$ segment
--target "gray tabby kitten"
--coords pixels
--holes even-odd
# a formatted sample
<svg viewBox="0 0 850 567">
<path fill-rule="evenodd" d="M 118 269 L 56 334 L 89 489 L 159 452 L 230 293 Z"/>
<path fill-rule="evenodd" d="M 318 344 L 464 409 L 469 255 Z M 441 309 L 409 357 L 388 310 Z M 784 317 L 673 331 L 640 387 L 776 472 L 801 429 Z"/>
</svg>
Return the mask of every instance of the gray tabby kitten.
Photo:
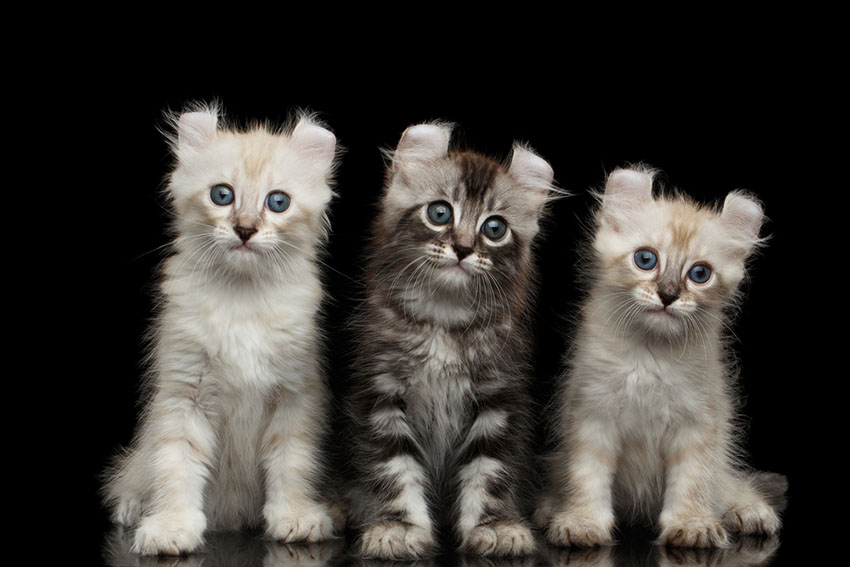
<svg viewBox="0 0 850 567">
<path fill-rule="evenodd" d="M 723 337 L 730 310 L 737 302 L 747 259 L 761 242 L 762 206 L 752 197 L 739 191 L 729 193 L 720 211 L 699 205 L 682 195 L 652 197 L 652 171 L 634 169 L 615 171 L 609 176 L 597 215 L 592 248 L 590 288 L 572 350 L 568 355 L 568 377 L 559 415 L 560 448 L 553 462 L 553 491 L 535 515 L 551 542 L 560 545 L 590 546 L 612 544 L 615 518 L 643 518 L 658 524 L 661 544 L 686 547 L 725 547 L 730 541 L 729 533 L 774 535 L 781 525 L 773 499 L 784 493 L 785 477 L 747 471 L 740 462 L 735 423 L 734 367 Z"/>
<path fill-rule="evenodd" d="M 434 549 L 438 527 L 451 523 L 463 551 L 492 555 L 516 555 L 532 552 L 535 543 L 521 507 L 520 492 L 527 479 L 531 430 L 529 422 L 530 398 L 528 392 L 530 336 L 526 318 L 535 271 L 531 247 L 552 188 L 553 173 L 550 165 L 522 145 L 515 145 L 508 166 L 471 152 L 448 152 L 451 128 L 440 124 L 422 124 L 406 129 L 392 157 L 380 211 L 373 228 L 372 250 L 366 273 L 367 297 L 357 321 L 360 335 L 352 391 L 347 406 L 358 487 L 353 516 L 359 530 L 358 553 L 371 558 L 412 558 L 426 556 Z"/>
</svg>

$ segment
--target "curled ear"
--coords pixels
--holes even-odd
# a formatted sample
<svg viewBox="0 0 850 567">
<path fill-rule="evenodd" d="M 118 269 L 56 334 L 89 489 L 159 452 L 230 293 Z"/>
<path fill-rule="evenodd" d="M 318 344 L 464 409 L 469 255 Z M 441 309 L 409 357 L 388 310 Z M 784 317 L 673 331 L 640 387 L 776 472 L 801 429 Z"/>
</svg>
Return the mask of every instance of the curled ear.
<svg viewBox="0 0 850 567">
<path fill-rule="evenodd" d="M 215 138 L 217 129 L 218 119 L 218 115 L 217 111 L 213 109 L 208 110 L 188 112 L 181 114 L 177 122 L 177 143 L 178 149 L 186 149 L 197 150 L 205 148 Z"/>
<path fill-rule="evenodd" d="M 315 164 L 324 170 L 328 170 L 331 166 L 335 157 L 336 137 L 332 132 L 318 125 L 307 118 L 302 118 L 295 127 L 290 138 L 293 145 L 297 151 L 313 160 Z"/>
<path fill-rule="evenodd" d="M 654 174 L 653 170 L 641 168 L 623 169 L 618 168 L 610 173 L 607 179 L 602 200 L 602 219 L 616 230 L 620 230 L 622 224 L 627 223 L 632 212 L 652 200 L 652 185 Z"/>
<path fill-rule="evenodd" d="M 393 165 L 396 169 L 401 162 L 414 161 L 432 161 L 447 156 L 452 129 L 450 125 L 437 123 L 427 123 L 412 126 L 407 128 L 402 135 L 393 156 Z"/>
<path fill-rule="evenodd" d="M 535 200 L 539 201 L 540 207 L 548 200 L 552 187 L 554 172 L 550 164 L 527 147 L 521 144 L 515 143 L 513 147 L 509 168 L 512 175 L 518 180 L 522 187 L 529 191 Z"/>
<path fill-rule="evenodd" d="M 720 216 L 722 224 L 736 237 L 748 253 L 760 242 L 759 234 L 764 218 L 762 205 L 756 198 L 742 191 L 734 191 L 729 193 L 725 199 Z"/>
</svg>

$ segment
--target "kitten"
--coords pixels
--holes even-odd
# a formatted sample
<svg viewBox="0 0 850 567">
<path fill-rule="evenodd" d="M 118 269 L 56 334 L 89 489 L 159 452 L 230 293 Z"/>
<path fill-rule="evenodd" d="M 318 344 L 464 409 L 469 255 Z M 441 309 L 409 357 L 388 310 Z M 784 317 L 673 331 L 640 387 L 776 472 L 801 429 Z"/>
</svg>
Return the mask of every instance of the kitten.
<svg viewBox="0 0 850 567">
<path fill-rule="evenodd" d="M 728 194 L 720 211 L 697 205 L 684 195 L 652 197 L 652 172 L 641 168 L 616 170 L 609 176 L 596 217 L 596 231 L 592 243 L 591 285 L 574 345 L 567 358 L 569 369 L 559 416 L 560 449 L 552 464 L 554 490 L 534 517 L 547 531 L 548 540 L 559 545 L 591 546 L 612 544 L 615 517 L 658 521 L 660 544 L 690 547 L 723 547 L 729 543 L 729 531 L 744 534 L 775 534 L 781 523 L 771 498 L 784 492 L 784 476 L 747 472 L 739 462 L 735 424 L 734 366 L 724 340 L 724 328 L 728 328 L 729 308 L 736 305 L 747 259 L 761 243 L 762 206 L 752 197 L 738 191 Z"/>
<path fill-rule="evenodd" d="M 527 318 L 535 269 L 531 247 L 552 188 L 553 172 L 548 163 L 521 145 L 515 145 L 507 167 L 476 153 L 447 151 L 452 128 L 442 124 L 420 124 L 406 129 L 393 155 L 379 214 L 374 222 L 371 252 L 366 271 L 366 299 L 356 322 L 359 334 L 354 380 L 347 406 L 359 494 L 353 514 L 361 531 L 356 550 L 364 557 L 417 558 L 433 553 L 439 527 L 451 523 L 463 551 L 490 555 L 522 555 L 535 549 L 532 534 L 523 516 L 520 495 L 528 477 L 531 405 L 528 392 L 530 338 Z"/>
<path fill-rule="evenodd" d="M 319 366 L 321 337 L 317 319 L 323 292 L 316 260 L 329 231 L 326 210 L 333 193 L 329 185 L 335 154 L 335 136 L 305 114 L 288 133 L 259 125 L 243 132 L 219 127 L 217 108 L 200 108 L 173 119 L 175 134 L 169 136 L 176 162 L 167 189 L 173 211 L 174 253 L 163 265 L 160 306 L 152 331 L 147 403 L 132 444 L 109 472 L 104 494 L 117 523 L 137 526 L 132 551 L 143 554 L 180 554 L 197 550 L 206 529 L 228 530 L 265 525 L 267 535 L 283 541 L 314 541 L 331 536 L 333 525 L 327 506 L 319 501 L 314 481 L 322 470 L 319 446 L 325 432 L 328 395 Z"/>
</svg>

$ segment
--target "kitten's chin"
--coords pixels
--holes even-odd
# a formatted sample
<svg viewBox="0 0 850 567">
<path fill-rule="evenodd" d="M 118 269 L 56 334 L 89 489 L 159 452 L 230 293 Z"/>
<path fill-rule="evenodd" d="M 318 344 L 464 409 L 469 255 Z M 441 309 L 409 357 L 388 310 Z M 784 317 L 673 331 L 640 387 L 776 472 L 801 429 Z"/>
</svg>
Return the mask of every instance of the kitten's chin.
<svg viewBox="0 0 850 567">
<path fill-rule="evenodd" d="M 643 326 L 650 331 L 666 336 L 679 334 L 682 328 L 682 322 L 681 317 L 671 310 L 662 307 L 660 308 L 655 306 L 644 309 L 639 318 Z"/>
<path fill-rule="evenodd" d="M 461 263 L 454 263 L 447 265 L 441 266 L 438 270 L 440 277 L 450 282 L 453 282 L 459 284 L 464 284 L 472 278 L 472 272 Z"/>
</svg>

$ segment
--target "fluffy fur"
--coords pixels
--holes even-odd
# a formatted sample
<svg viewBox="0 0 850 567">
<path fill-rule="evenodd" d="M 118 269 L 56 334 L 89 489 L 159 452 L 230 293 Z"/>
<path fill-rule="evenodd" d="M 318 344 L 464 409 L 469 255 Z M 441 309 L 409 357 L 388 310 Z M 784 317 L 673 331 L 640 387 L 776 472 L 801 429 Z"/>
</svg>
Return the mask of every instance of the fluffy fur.
<svg viewBox="0 0 850 567">
<path fill-rule="evenodd" d="M 264 525 L 268 535 L 282 541 L 314 541 L 331 536 L 333 523 L 327 506 L 319 501 L 314 482 L 322 470 L 319 447 L 326 427 L 327 393 L 319 364 L 321 336 L 317 318 L 323 293 L 316 262 L 327 232 L 326 208 L 333 194 L 329 183 L 335 155 L 335 136 L 305 114 L 286 131 L 258 125 L 244 131 L 219 127 L 218 109 L 200 107 L 174 118 L 170 141 L 177 161 L 166 188 L 173 209 L 174 253 L 163 264 L 159 308 L 151 335 L 146 405 L 130 449 L 120 455 L 105 484 L 105 496 L 117 523 L 136 527 L 132 551 L 143 554 L 179 554 L 195 551 L 202 543 L 205 529 L 228 530 Z M 286 209 L 275 213 L 266 199 L 274 191 L 283 191 L 290 200 Z M 212 187 L 228 187 L 233 201 L 218 205 L 211 198 Z"/>
<path fill-rule="evenodd" d="M 371 251 L 366 273 L 367 298 L 356 320 L 359 338 L 353 381 L 347 405 L 356 486 L 353 506 L 359 537 L 355 547 L 361 556 L 385 558 L 419 558 L 432 552 L 441 527 L 450 525 L 462 550 L 488 555 L 516 555 L 531 552 L 535 545 L 522 508 L 520 494 L 528 479 L 531 404 L 526 388 L 530 372 L 527 357 L 530 337 L 526 321 L 534 278 L 532 243 L 551 193 L 553 173 L 549 165 L 527 148 L 515 144 L 509 164 L 503 165 L 476 153 L 448 151 L 451 128 L 444 124 L 422 124 L 406 129 L 393 155 L 379 214 L 374 224 Z M 442 224 L 429 217 L 430 206 L 437 202 L 450 207 L 452 219 Z M 500 238 L 490 239 L 481 230 L 495 216 L 508 227 Z"/>
<path fill-rule="evenodd" d="M 754 197 L 738 191 L 730 193 L 719 210 L 699 205 L 682 195 L 652 197 L 653 172 L 638 168 L 614 171 L 609 177 L 595 218 L 596 224 L 591 246 L 590 287 L 573 347 L 566 360 L 568 369 L 555 432 L 561 443 L 552 464 L 552 489 L 535 516 L 551 542 L 560 545 L 590 546 L 612 544 L 616 517 L 626 520 L 645 519 L 658 524 L 660 543 L 688 547 L 724 547 L 730 542 L 730 532 L 745 534 L 775 534 L 781 521 L 769 498 L 784 492 L 784 477 L 747 472 L 740 461 L 735 418 L 734 366 L 725 347 L 724 329 L 729 327 L 730 310 L 736 306 L 748 256 L 761 244 L 762 207 Z M 688 275 L 697 265 L 710 268 L 710 278 L 700 284 Z M 640 267 L 634 257 L 639 250 L 650 250 L 657 259 Z M 697 280 L 706 274 L 698 267 Z"/>
</svg>

